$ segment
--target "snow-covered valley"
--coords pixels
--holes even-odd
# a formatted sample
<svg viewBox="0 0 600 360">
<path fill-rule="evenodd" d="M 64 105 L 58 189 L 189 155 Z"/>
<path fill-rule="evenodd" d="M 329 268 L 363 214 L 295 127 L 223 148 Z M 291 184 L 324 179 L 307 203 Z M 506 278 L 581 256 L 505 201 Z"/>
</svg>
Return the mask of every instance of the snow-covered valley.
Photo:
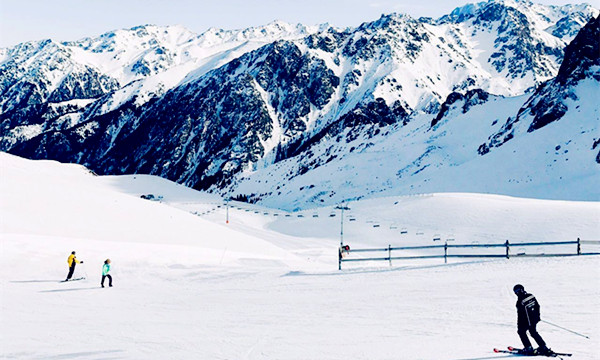
<svg viewBox="0 0 600 360">
<path fill-rule="evenodd" d="M 337 271 L 340 216 L 331 206 L 292 213 L 231 201 L 228 225 L 222 199 L 152 176 L 96 176 L 80 166 L 27 160 L 0 152 L 1 287 L 2 357 L 9 359 L 135 359 L 192 358 L 215 359 L 479 359 L 503 358 L 490 350 L 495 347 L 520 345 L 516 332 L 513 285 L 522 282 L 542 303 L 542 318 L 591 337 L 583 338 L 543 323 L 537 328 L 553 350 L 575 353 L 573 359 L 597 359 L 600 334 L 600 259 L 596 256 L 457 261 L 430 260 L 345 266 L 344 271 Z M 596 202 L 552 201 L 477 194 L 441 193 L 418 196 L 390 197 L 347 203 L 344 240 L 354 248 L 404 244 L 431 245 L 436 234 L 462 243 L 502 241 L 600 239 L 600 205 Z M 86 276 L 86 280 L 61 283 L 67 272 L 66 258 L 73 249 L 84 263 L 77 265 L 76 276 Z M 99 287 L 102 261 L 112 259 L 114 288 Z M 148 193 L 161 198 L 160 202 L 140 199 Z"/>
</svg>

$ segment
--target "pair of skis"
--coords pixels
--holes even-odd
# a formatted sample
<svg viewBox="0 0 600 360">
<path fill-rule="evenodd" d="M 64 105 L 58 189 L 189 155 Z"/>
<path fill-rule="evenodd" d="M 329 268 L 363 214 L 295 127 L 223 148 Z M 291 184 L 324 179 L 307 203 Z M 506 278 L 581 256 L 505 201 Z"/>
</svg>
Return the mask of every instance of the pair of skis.
<svg viewBox="0 0 600 360">
<path fill-rule="evenodd" d="M 80 280 L 84 280 L 86 278 L 84 277 L 80 277 L 78 278 L 74 278 L 66 280 L 59 281 L 62 282 L 68 282 Z"/>
<path fill-rule="evenodd" d="M 562 356 L 569 357 L 573 355 L 569 353 L 558 353 L 550 350 L 549 352 L 545 354 L 537 353 L 529 354 L 525 354 L 523 353 L 523 349 L 515 348 L 510 346 L 505 350 L 494 348 L 494 352 L 499 353 L 506 353 L 515 355 L 526 356 L 540 356 L 553 357 L 562 358 Z"/>
</svg>

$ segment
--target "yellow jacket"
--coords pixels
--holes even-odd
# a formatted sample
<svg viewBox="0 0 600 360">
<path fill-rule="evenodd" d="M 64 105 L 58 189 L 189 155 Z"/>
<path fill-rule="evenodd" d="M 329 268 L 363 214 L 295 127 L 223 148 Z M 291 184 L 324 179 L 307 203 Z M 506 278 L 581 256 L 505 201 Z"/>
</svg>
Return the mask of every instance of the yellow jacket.
<svg viewBox="0 0 600 360">
<path fill-rule="evenodd" d="M 67 262 L 68 262 L 69 267 L 71 267 L 73 263 L 74 260 L 76 264 L 81 262 L 75 258 L 77 257 L 73 254 L 71 254 L 68 258 Z"/>
</svg>

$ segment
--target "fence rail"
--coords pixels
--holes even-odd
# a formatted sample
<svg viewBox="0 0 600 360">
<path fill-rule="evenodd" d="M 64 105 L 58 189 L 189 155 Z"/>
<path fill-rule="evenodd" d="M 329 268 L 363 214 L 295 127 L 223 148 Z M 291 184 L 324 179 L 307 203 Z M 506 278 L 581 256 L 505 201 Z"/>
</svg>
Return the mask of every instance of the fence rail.
<svg viewBox="0 0 600 360">
<path fill-rule="evenodd" d="M 356 249 L 349 250 L 348 246 L 339 248 L 339 271 L 343 262 L 378 261 L 389 261 L 391 267 L 393 260 L 427 259 L 444 258 L 444 262 L 447 263 L 448 258 L 498 258 L 523 257 L 559 257 L 589 255 L 600 255 L 600 252 L 582 252 L 581 247 L 582 244 L 593 245 L 600 245 L 600 240 L 582 240 L 579 238 L 575 241 L 534 242 L 518 243 L 511 243 L 507 240 L 505 243 L 487 244 L 450 244 L 446 243 L 442 245 L 411 246 L 397 247 L 393 247 L 390 245 L 386 248 Z M 523 253 L 511 254 L 511 248 L 535 246 L 556 246 L 559 245 L 576 245 L 576 251 L 573 253 L 552 253 L 548 254 L 544 253 L 531 254 Z M 448 250 L 454 248 L 505 248 L 505 254 L 448 254 Z M 392 251 L 409 250 L 438 249 L 444 249 L 444 255 L 426 255 L 404 256 L 392 256 Z M 387 252 L 387 256 L 383 257 L 353 258 L 345 258 L 345 254 L 354 253 L 366 253 L 369 252 Z"/>
</svg>

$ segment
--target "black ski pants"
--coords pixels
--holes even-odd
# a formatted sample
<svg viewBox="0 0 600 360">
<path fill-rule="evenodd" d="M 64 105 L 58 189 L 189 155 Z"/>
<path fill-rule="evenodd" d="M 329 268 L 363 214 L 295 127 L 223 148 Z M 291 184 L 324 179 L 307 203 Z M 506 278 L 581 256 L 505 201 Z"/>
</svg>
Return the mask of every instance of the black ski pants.
<svg viewBox="0 0 600 360">
<path fill-rule="evenodd" d="M 75 268 L 76 263 L 73 261 L 72 265 L 69 268 L 69 272 L 67 276 L 67 280 L 71 279 L 73 275 Z"/>
<path fill-rule="evenodd" d="M 531 325 L 527 324 L 524 326 L 518 326 L 518 334 L 525 348 L 532 346 L 532 345 L 527 335 L 528 330 L 531 336 L 536 342 L 540 347 L 547 345 L 539 334 L 536 329 L 536 324 Z"/>
<path fill-rule="evenodd" d="M 107 274 L 108 275 L 102 275 L 101 286 L 104 287 L 104 284 L 105 278 L 108 278 L 109 282 L 109 286 L 112 286 L 112 279 L 111 275 Z"/>
</svg>

